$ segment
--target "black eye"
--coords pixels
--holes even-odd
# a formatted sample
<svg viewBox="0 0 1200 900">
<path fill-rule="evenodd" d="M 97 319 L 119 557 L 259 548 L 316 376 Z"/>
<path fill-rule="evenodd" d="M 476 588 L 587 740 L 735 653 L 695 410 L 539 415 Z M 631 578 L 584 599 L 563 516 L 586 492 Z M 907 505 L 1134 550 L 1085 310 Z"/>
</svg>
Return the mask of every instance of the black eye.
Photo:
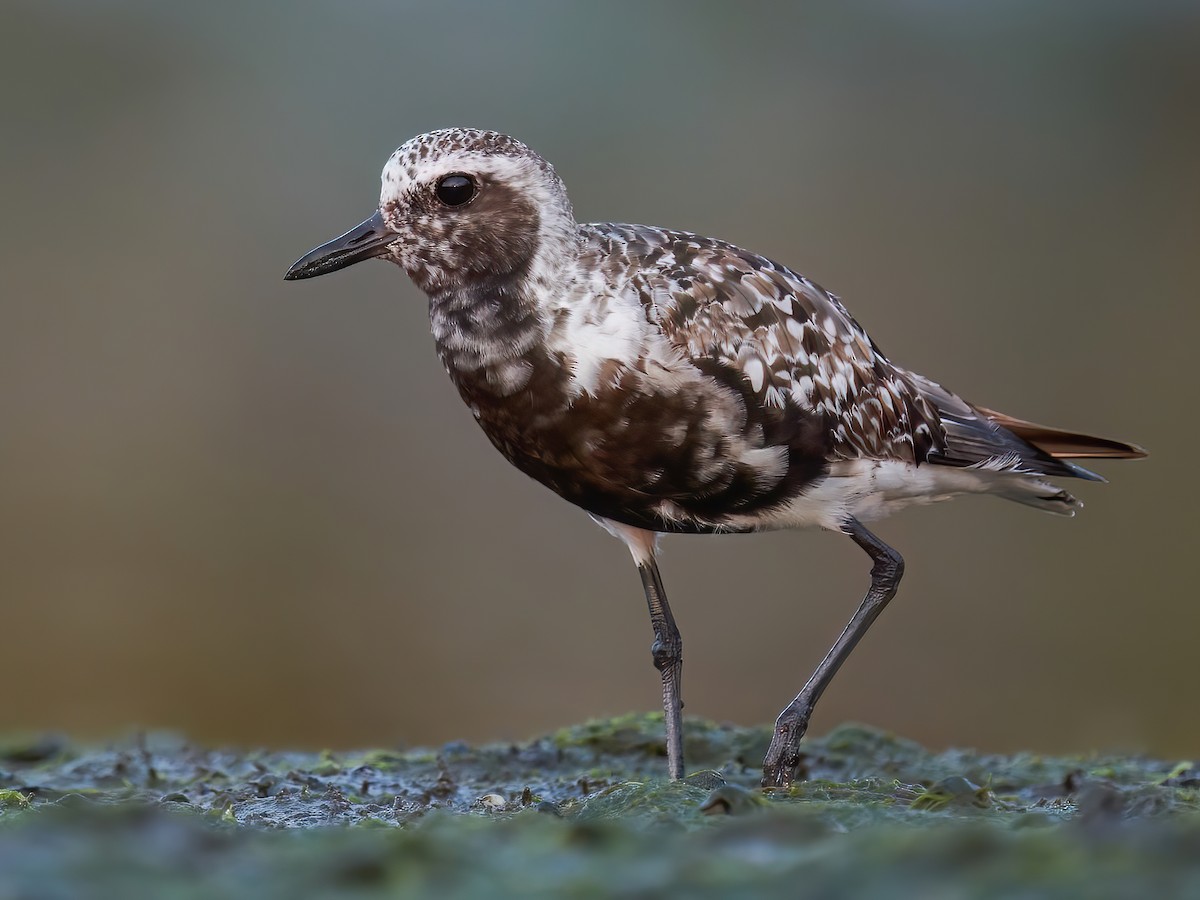
<svg viewBox="0 0 1200 900">
<path fill-rule="evenodd" d="M 456 207 L 464 205 L 473 199 L 477 192 L 477 188 L 473 179 L 467 176 L 459 174 L 453 174 L 444 177 L 438 181 L 435 190 L 435 194 L 440 202 L 449 207 Z"/>
</svg>

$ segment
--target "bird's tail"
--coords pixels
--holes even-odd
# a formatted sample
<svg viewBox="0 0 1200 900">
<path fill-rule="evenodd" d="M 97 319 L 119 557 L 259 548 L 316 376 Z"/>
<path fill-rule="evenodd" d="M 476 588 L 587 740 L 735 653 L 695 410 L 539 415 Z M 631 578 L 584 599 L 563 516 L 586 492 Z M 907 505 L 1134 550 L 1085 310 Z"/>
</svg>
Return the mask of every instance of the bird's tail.
<svg viewBox="0 0 1200 900">
<path fill-rule="evenodd" d="M 983 407 L 975 408 L 997 424 L 1016 434 L 1020 438 L 1054 458 L 1063 459 L 1086 458 L 1122 458 L 1129 459 L 1146 457 L 1148 452 L 1138 445 L 1045 426 L 1018 419 Z"/>
<path fill-rule="evenodd" d="M 1131 459 L 1147 457 L 1147 451 L 1138 445 L 1040 425 L 981 407 L 975 407 L 979 412 L 1049 457 L 1059 461 L 1068 471 L 1056 474 L 1067 474 L 1087 480 L 1105 482 L 1103 477 L 1069 460 L 1112 458 Z M 1025 489 L 1014 491 L 1010 498 L 1034 506 L 1063 514 L 1072 515 L 1081 504 L 1070 494 L 1045 481 L 1031 479 L 1021 486 Z"/>
</svg>

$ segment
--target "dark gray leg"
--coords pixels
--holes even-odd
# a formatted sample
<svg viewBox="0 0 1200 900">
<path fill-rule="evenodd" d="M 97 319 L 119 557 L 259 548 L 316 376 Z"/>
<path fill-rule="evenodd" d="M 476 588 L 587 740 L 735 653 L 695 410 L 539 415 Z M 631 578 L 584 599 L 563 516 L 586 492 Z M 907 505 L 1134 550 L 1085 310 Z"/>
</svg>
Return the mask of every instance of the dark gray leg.
<svg viewBox="0 0 1200 900">
<path fill-rule="evenodd" d="M 670 609 L 656 562 L 652 559 L 646 562 L 638 562 L 638 568 L 644 588 L 655 638 L 652 648 L 653 665 L 661 672 L 669 775 L 672 780 L 682 778 L 684 771 L 681 718 L 682 702 L 680 694 L 682 659 L 682 644 L 681 637 Z"/>
<path fill-rule="evenodd" d="M 903 557 L 851 517 L 844 525 L 844 531 L 872 557 L 871 585 L 859 608 L 800 693 L 778 717 L 772 741 L 764 761 L 762 787 L 788 787 L 793 780 L 799 761 L 799 745 L 808 725 L 813 708 L 836 673 L 873 622 L 896 593 L 904 568 Z"/>
</svg>

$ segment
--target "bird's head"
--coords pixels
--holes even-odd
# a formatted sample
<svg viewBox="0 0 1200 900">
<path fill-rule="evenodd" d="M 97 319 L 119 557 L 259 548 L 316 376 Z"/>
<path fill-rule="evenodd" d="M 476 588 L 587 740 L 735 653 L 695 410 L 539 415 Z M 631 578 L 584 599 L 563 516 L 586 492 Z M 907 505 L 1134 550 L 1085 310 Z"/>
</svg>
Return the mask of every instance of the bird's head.
<svg viewBox="0 0 1200 900">
<path fill-rule="evenodd" d="M 491 281 L 522 277 L 574 242 L 575 224 L 563 184 L 548 163 L 522 143 L 506 135 L 489 131 L 456 128 L 434 131 L 409 140 L 392 154 L 383 170 L 379 208 L 363 223 L 305 255 L 290 268 L 284 278 L 294 280 L 325 274 L 369 258 L 387 258 L 403 267 L 419 288 L 432 295 Z"/>
</svg>

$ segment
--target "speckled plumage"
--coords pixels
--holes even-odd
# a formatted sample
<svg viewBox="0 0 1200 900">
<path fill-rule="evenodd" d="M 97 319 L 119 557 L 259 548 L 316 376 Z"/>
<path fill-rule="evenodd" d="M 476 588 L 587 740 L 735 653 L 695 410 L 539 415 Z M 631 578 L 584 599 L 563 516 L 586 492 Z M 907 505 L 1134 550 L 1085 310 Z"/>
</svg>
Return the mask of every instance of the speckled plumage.
<svg viewBox="0 0 1200 900">
<path fill-rule="evenodd" d="M 650 530 L 696 532 L 817 524 L 835 528 L 847 512 L 874 519 L 902 506 L 966 492 L 993 492 L 1069 514 L 1077 502 L 1040 476 L 1083 474 L 1077 467 L 1054 459 L 937 385 L 890 362 L 831 292 L 786 267 L 722 241 L 653 227 L 604 223 L 576 226 L 563 184 L 548 163 L 512 137 L 467 129 L 450 129 L 416 138 L 398 149 L 385 168 L 380 208 L 397 237 L 388 252 L 429 295 L 432 329 L 443 364 L 488 436 L 515 466 L 597 516 Z M 445 210 L 427 188 L 441 175 L 462 170 L 481 178 L 479 197 L 464 210 Z M 903 471 L 929 464 L 953 471 L 913 479 L 913 491 L 903 490 Z"/>
<path fill-rule="evenodd" d="M 1050 511 L 1072 515 L 1079 501 L 1045 479 L 1050 476 L 1098 478 L 1064 457 L 1142 455 L 1138 447 L 1038 426 L 969 404 L 936 383 L 890 362 L 834 295 L 789 268 L 730 244 L 680 231 L 628 224 L 577 224 L 563 183 L 547 162 L 513 137 L 471 129 L 447 129 L 416 137 L 398 149 L 384 166 L 379 212 L 357 229 L 307 255 L 289 271 L 288 278 L 309 277 L 376 255 L 396 261 L 429 297 L 430 322 L 439 357 L 462 397 L 493 444 L 519 469 L 582 508 L 628 544 L 642 573 L 657 637 L 655 661 L 663 673 L 673 775 L 682 767 L 677 735 L 679 642 L 653 559 L 657 533 L 718 532 L 815 525 L 849 533 L 875 560 L 872 592 L 844 636 L 780 726 L 764 777 L 783 784 L 813 701 L 898 584 L 902 560 L 861 525 L 905 506 L 967 493 L 991 493 Z M 473 192 L 462 204 L 440 200 L 439 185 L 446 179 L 468 180 Z"/>
</svg>

